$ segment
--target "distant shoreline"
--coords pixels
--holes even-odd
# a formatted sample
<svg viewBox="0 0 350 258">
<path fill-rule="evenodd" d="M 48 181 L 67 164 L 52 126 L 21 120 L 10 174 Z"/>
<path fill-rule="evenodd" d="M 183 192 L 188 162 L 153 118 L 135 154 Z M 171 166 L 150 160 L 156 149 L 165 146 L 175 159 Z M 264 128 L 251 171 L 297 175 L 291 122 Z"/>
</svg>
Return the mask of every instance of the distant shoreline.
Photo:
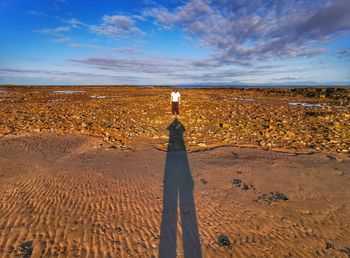
<svg viewBox="0 0 350 258">
<path fill-rule="evenodd" d="M 279 88 L 284 89 L 290 89 L 311 88 L 350 88 L 350 85 L 216 85 L 218 86 L 212 85 L 25 85 L 5 84 L 1 84 L 0 87 L 148 87 L 172 88 L 195 89 L 275 89 Z"/>
</svg>

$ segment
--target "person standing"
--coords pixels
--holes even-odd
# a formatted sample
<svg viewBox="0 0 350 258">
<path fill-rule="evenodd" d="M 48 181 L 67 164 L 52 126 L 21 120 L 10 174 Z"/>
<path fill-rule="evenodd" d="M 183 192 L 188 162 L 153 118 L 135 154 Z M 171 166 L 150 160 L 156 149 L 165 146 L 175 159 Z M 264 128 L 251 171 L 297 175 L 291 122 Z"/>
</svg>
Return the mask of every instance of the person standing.
<svg viewBox="0 0 350 258">
<path fill-rule="evenodd" d="M 171 100 L 172 110 L 172 114 L 177 116 L 178 114 L 179 116 L 179 112 L 180 96 L 181 96 L 177 89 L 174 89 L 172 93 L 171 94 Z"/>
</svg>

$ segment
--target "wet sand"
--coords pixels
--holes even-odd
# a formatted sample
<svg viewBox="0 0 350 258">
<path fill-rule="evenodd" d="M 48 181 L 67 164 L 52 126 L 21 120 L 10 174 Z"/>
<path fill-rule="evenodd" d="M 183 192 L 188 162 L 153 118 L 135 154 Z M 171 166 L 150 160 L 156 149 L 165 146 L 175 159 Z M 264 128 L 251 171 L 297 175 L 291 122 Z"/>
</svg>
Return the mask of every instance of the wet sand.
<svg viewBox="0 0 350 258">
<path fill-rule="evenodd" d="M 8 135 L 0 138 L 0 257 L 28 256 L 37 257 L 246 257 L 348 257 L 350 244 L 350 158 L 344 155 L 320 153 L 292 156 L 287 154 L 249 148 L 221 147 L 206 151 L 192 152 L 187 151 L 183 141 L 181 128 L 175 124 L 165 151 L 159 150 L 147 141 L 138 141 L 125 148 L 111 148 L 103 145 L 100 138 L 89 136 L 49 133 L 28 133 L 24 135 Z M 259 197 L 270 192 L 283 193 L 289 200 L 271 202 Z M 219 245 L 217 238 L 221 235 L 228 236 L 230 243 L 227 247 Z M 235 178 L 241 180 L 241 186 L 231 183 Z M 248 188 L 245 192 L 244 183 Z"/>
</svg>

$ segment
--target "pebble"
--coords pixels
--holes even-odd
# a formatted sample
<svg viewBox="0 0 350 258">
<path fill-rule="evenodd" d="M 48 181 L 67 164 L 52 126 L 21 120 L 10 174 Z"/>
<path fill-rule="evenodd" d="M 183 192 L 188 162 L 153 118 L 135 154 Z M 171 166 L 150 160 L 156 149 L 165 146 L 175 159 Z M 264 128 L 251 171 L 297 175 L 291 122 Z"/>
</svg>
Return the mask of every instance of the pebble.
<svg viewBox="0 0 350 258">
<path fill-rule="evenodd" d="M 304 150 L 332 153 L 348 156 L 350 151 L 350 125 L 349 121 L 350 89 L 344 88 L 307 88 L 305 89 L 212 89 L 182 89 L 186 102 L 180 106 L 180 120 L 186 129 L 183 135 L 187 149 L 199 147 L 204 148 L 211 144 L 226 144 L 257 147 L 267 150 L 286 150 L 298 153 Z M 99 136 L 107 145 L 116 141 L 131 143 L 141 138 L 161 141 L 169 138 L 168 124 L 175 118 L 170 114 L 168 100 L 169 88 L 138 88 L 134 87 L 116 88 L 99 87 L 98 89 L 78 87 L 62 88 L 60 92 L 81 92 L 85 94 L 65 94 L 60 101 L 47 102 L 58 97 L 50 87 L 0 87 L 1 95 L 0 116 L 0 135 L 14 135 L 23 132 L 53 132 Z M 289 102 L 321 103 L 324 108 L 298 105 L 294 106 L 287 105 Z M 98 101 L 89 96 L 107 96 Z M 118 100 L 112 97 L 118 95 Z M 34 89 L 37 93 L 32 95 Z M 202 108 L 205 103 L 206 108 Z"/>
<path fill-rule="evenodd" d="M 259 198 L 254 201 L 259 202 L 265 202 L 269 203 L 273 202 L 286 201 L 289 199 L 285 194 L 278 192 L 268 192 L 270 193 L 266 193 L 258 197 Z"/>
<path fill-rule="evenodd" d="M 33 248 L 33 241 L 28 241 L 18 246 L 15 250 L 15 256 L 27 257 L 31 257 L 32 256 Z"/>
<path fill-rule="evenodd" d="M 241 186 L 241 180 L 239 179 L 233 179 L 232 184 L 234 185 L 232 186 L 239 187 Z"/>
<path fill-rule="evenodd" d="M 231 243 L 228 237 L 228 236 L 222 234 L 222 235 L 219 236 L 217 241 L 218 241 L 219 246 L 227 246 L 225 247 L 231 246 Z"/>
</svg>

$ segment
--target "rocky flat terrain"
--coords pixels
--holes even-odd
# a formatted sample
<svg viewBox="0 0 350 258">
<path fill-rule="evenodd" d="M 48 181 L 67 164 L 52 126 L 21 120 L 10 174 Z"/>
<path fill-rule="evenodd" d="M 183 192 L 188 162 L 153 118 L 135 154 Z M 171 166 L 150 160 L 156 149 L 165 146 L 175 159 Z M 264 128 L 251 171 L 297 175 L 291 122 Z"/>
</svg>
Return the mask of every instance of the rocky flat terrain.
<svg viewBox="0 0 350 258">
<path fill-rule="evenodd" d="M 251 147 L 290 153 L 302 153 L 317 152 L 338 153 L 349 156 L 350 148 L 350 88 L 324 88 L 282 89 L 180 89 L 182 97 L 180 108 L 180 119 L 186 130 L 184 137 L 187 151 L 206 149 L 220 145 Z M 0 135 L 21 135 L 26 133 L 47 132 L 80 135 L 92 135 L 103 139 L 106 145 L 116 148 L 124 148 L 137 141 L 150 141 L 156 148 L 166 150 L 168 146 L 168 133 L 167 128 L 172 119 L 169 101 L 171 88 L 163 87 L 65 87 L 1 86 L 0 91 Z"/>
</svg>

